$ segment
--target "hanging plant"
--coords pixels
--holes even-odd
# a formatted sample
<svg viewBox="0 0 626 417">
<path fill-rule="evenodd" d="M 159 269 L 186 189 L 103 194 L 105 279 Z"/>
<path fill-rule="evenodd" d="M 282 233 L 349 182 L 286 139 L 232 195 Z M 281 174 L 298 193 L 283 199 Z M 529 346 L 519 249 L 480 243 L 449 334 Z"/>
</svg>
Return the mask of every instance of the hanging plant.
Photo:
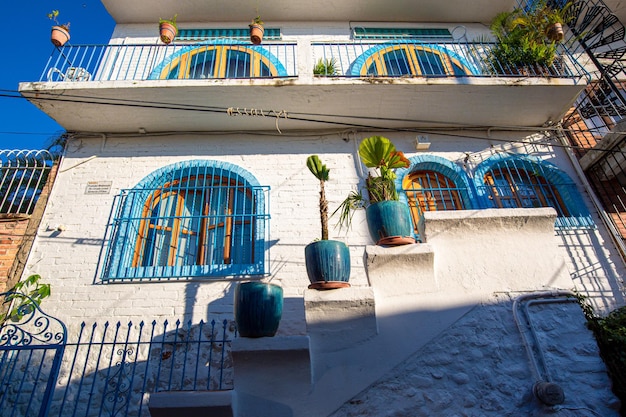
<svg viewBox="0 0 626 417">
<path fill-rule="evenodd" d="M 168 44 L 172 42 L 177 35 L 178 31 L 176 21 L 177 15 L 176 13 L 172 19 L 160 19 L 159 23 L 160 39 L 164 44 Z"/>
<path fill-rule="evenodd" d="M 60 24 L 57 19 L 59 14 L 59 10 L 54 10 L 47 14 L 47 16 L 49 19 L 54 21 L 55 25 L 52 26 L 51 35 L 51 41 L 56 47 L 60 47 L 64 45 L 70 38 L 69 30 L 70 26 L 70 22 Z"/>
<path fill-rule="evenodd" d="M 264 22 L 261 20 L 260 15 L 257 15 L 251 22 L 249 25 L 250 31 L 250 39 L 253 44 L 258 45 L 262 43 L 264 32 Z"/>
</svg>

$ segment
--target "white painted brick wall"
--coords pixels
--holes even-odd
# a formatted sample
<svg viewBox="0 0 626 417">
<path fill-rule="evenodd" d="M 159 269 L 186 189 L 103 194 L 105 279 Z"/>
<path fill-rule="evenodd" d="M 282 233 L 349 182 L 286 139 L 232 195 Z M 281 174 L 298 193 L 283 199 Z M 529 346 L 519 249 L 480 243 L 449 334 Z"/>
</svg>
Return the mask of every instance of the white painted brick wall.
<svg viewBox="0 0 626 417">
<path fill-rule="evenodd" d="M 25 273 L 40 273 L 52 286 L 52 296 L 43 306 L 64 320 L 127 318 L 159 319 L 183 316 L 194 321 L 207 318 L 210 314 L 231 315 L 232 283 L 228 281 L 105 284 L 100 283 L 97 262 L 114 195 L 124 188 L 131 188 L 153 171 L 176 162 L 193 159 L 212 159 L 230 162 L 248 170 L 261 184 L 270 186 L 271 229 L 270 238 L 275 243 L 270 250 L 270 279 L 282 285 L 290 303 L 279 332 L 301 334 L 305 331 L 302 295 L 308 284 L 304 262 L 304 246 L 320 236 L 318 205 L 318 182 L 308 171 L 304 162 L 309 154 L 317 153 L 332 171 L 326 190 L 332 212 L 358 182 L 355 161 L 355 148 L 352 135 L 289 136 L 277 134 L 273 136 L 230 135 L 226 136 L 154 136 L 123 138 L 81 138 L 70 141 Z M 604 307 L 621 303 L 623 268 L 602 227 L 595 231 L 568 234 L 561 239 L 576 248 L 563 253 L 577 269 L 570 272 L 579 290 L 597 298 Z M 368 285 L 363 264 L 364 245 L 371 243 L 363 213 L 355 214 L 352 231 L 334 229 L 336 218 L 331 218 L 331 237 L 343 240 L 350 246 L 352 261 L 351 284 L 358 287 Z M 461 159 L 465 152 L 476 153 L 489 150 L 489 141 L 460 138 L 456 136 L 430 135 L 431 153 L 453 160 Z M 84 195 L 88 181 L 112 181 L 111 193 L 106 195 Z M 395 145 L 409 156 L 414 155 L 413 134 L 392 134 Z M 544 155 L 575 179 L 575 175 L 561 151 L 548 149 Z M 47 230 L 48 225 L 64 224 L 65 230 L 59 233 Z M 185 291 L 193 293 L 193 302 L 187 302 Z M 360 133 L 355 136 L 359 141 L 371 133 Z"/>
</svg>

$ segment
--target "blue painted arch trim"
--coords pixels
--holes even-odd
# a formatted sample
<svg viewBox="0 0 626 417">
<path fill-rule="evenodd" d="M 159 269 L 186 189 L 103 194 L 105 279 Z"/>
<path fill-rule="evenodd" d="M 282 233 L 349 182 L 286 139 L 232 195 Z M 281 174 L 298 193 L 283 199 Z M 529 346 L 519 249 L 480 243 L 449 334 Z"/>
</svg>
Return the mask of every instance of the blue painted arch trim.
<svg viewBox="0 0 626 417">
<path fill-rule="evenodd" d="M 184 47 L 180 50 L 168 56 L 159 64 L 154 68 L 148 77 L 148 80 L 155 80 L 162 79 L 161 75 L 171 65 L 173 61 L 180 58 L 184 55 L 198 49 L 206 48 L 208 46 L 224 46 L 235 45 L 237 46 L 258 54 L 266 58 L 277 72 L 275 76 L 284 77 L 288 76 L 287 71 L 282 63 L 277 57 L 262 46 L 243 44 L 239 41 L 230 39 L 216 39 L 209 42 L 196 43 L 192 45 Z"/>
<path fill-rule="evenodd" d="M 404 44 L 410 44 L 427 49 L 431 49 L 440 53 L 448 55 L 451 59 L 456 60 L 473 75 L 480 75 L 481 73 L 480 69 L 471 63 L 465 58 L 445 47 L 435 44 L 425 43 L 413 40 L 395 40 L 391 42 L 384 43 L 371 47 L 359 56 L 351 65 L 347 73 L 350 76 L 361 76 L 362 69 L 368 59 L 385 49 Z"/>
<path fill-rule="evenodd" d="M 531 172 L 538 171 L 558 192 L 569 213 L 568 217 L 557 217 L 556 227 L 564 229 L 577 228 L 596 228 L 595 224 L 588 209 L 583 200 L 574 182 L 569 175 L 553 164 L 540 158 L 524 154 L 517 155 L 505 154 L 497 154 L 479 164 L 474 172 L 473 181 L 477 194 L 478 202 L 482 208 L 489 208 L 494 206 L 488 198 L 488 191 L 484 183 L 484 176 L 488 171 L 512 164 L 517 167 Z"/>
<path fill-rule="evenodd" d="M 408 158 L 412 164 L 407 168 L 401 168 L 396 171 L 397 176 L 396 183 L 397 189 L 402 190 L 402 182 L 405 177 L 415 171 L 420 170 L 424 170 L 437 172 L 447 177 L 454 182 L 459 190 L 465 209 L 470 209 L 475 208 L 475 201 L 473 185 L 465 171 L 458 165 L 449 160 L 439 156 L 433 155 L 419 155 Z M 401 200 L 408 204 L 408 200 L 404 192 L 399 192 Z"/>
<path fill-rule="evenodd" d="M 129 190 L 124 190 L 120 198 L 118 209 L 114 221 L 123 219 L 110 238 L 109 249 L 103 272 L 103 280 L 116 279 L 150 279 L 154 277 L 148 273 L 156 268 L 170 268 L 179 272 L 171 276 L 177 276 L 184 279 L 196 276 L 213 276 L 204 268 L 200 267 L 183 271 L 183 267 L 157 267 L 145 268 L 147 272 L 143 271 L 141 267 L 131 268 L 133 257 L 143 210 L 147 199 L 152 196 L 155 190 L 167 183 L 190 175 L 205 174 L 219 176 L 232 179 L 247 187 L 260 187 L 258 180 L 250 173 L 244 169 L 228 162 L 213 160 L 187 160 L 165 166 L 154 171 L 138 182 L 136 186 Z M 212 274 L 216 276 L 233 275 L 239 276 L 252 275 L 261 275 L 266 273 L 265 256 L 266 244 L 265 240 L 266 232 L 266 226 L 264 222 L 260 221 L 255 224 L 254 258 L 256 263 L 245 269 L 223 274 Z M 254 202 L 256 212 L 260 218 L 269 218 L 269 213 L 264 212 L 267 204 L 262 193 Z M 134 269 L 133 274 L 129 273 L 130 269 Z M 164 278 L 160 276 L 156 279 Z"/>
</svg>

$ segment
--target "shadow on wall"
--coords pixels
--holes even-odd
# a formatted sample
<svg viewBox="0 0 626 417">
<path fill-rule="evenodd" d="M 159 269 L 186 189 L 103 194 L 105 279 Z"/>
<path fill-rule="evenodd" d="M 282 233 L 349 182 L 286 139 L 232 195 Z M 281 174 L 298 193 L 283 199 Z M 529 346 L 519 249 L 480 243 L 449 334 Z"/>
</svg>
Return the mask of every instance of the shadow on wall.
<svg viewBox="0 0 626 417">
<path fill-rule="evenodd" d="M 237 394 L 240 402 L 252 402 L 281 412 L 272 415 L 300 415 L 297 394 L 307 398 L 326 389 L 336 392 L 337 397 L 328 401 L 333 416 L 430 415 L 473 413 L 484 416 L 531 414 L 539 416 L 552 414 L 533 398 L 532 388 L 537 379 L 531 363 L 538 361 L 546 367 L 542 371 L 566 393 L 563 408 L 592 409 L 604 417 L 617 416 L 618 402 L 610 391 L 610 383 L 591 332 L 585 326 L 585 319 L 575 300 L 556 303 L 538 303 L 525 305 L 528 320 L 536 335 L 536 340 L 523 338 L 513 311 L 512 298 L 500 294 L 492 303 L 466 308 L 469 312 L 447 326 L 394 369 L 374 380 L 345 385 L 355 375 L 352 370 L 372 367 L 371 358 L 383 363 L 387 352 L 377 347 L 399 343 L 398 337 L 412 338 L 424 328 L 435 325 L 438 317 L 458 315 L 458 308 L 440 310 L 416 309 L 380 320 L 380 333 L 362 344 L 339 351 L 311 353 L 327 371 L 316 375 L 313 391 L 290 385 L 288 373 L 270 372 L 263 375 L 264 383 Z M 129 415 L 148 416 L 146 392 L 228 390 L 233 389 L 235 376 L 230 349 L 235 334 L 232 320 L 207 323 L 130 323 L 126 325 L 84 325 L 72 331 L 79 333 L 78 339 L 67 344 L 50 411 L 49 416 Z M 11 350 L 4 351 L 0 371 L 14 370 L 10 384 L 2 384 L 2 415 L 16 403 L 18 416 L 31 401 L 34 390 L 29 382 L 19 383 L 16 375 L 25 369 L 27 375 L 37 374 L 39 366 L 32 366 L 33 355 L 19 357 Z M 286 378 L 286 391 L 276 392 L 276 379 Z M 323 335 L 311 333 L 313 347 L 332 332 Z M 326 326 L 351 327 L 351 320 L 336 323 L 327 321 Z M 338 372 L 345 378 L 331 383 L 328 379 Z M 49 371 L 49 363 L 43 360 L 41 369 Z M 262 366 L 281 367 L 280 361 Z M 353 392 L 360 383 L 366 385 Z"/>
</svg>

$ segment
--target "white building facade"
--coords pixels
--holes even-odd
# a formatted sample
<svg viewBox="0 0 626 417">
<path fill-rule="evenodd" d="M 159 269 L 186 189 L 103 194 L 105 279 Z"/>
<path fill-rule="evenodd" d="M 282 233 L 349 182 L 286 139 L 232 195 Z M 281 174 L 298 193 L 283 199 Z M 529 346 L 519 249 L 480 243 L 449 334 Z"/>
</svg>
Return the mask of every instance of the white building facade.
<svg viewBox="0 0 626 417">
<path fill-rule="evenodd" d="M 66 324 L 70 335 L 77 333 L 81 321 L 233 321 L 233 291 L 238 282 L 259 280 L 279 284 L 284 290 L 284 308 L 277 337 L 245 340 L 234 335 L 228 346 L 233 370 L 225 391 L 187 390 L 141 391 L 142 415 L 166 415 L 170 412 L 244 416 L 401 415 L 546 415 L 554 410 L 531 394 L 537 381 L 546 379 L 563 387 L 566 397 L 559 407 L 592 410 L 598 415 L 617 415 L 618 404 L 592 338 L 567 294 L 578 291 L 602 314 L 624 304 L 624 264 L 558 124 L 589 81 L 585 58 L 559 48 L 559 64 L 531 74 L 513 73 L 489 63 L 489 23 L 498 12 L 518 7 L 513 1 L 455 2 L 298 2 L 277 0 L 257 6 L 231 1 L 199 2 L 102 0 L 118 24 L 107 46 L 66 45 L 58 50 L 39 81 L 21 83 L 19 91 L 68 130 L 68 143 L 24 274 L 40 273 L 53 290 L 43 307 Z M 412 208 L 417 244 L 388 248 L 374 245 L 362 210 L 355 213 L 350 230 L 331 227 L 330 236 L 349 245 L 352 267 L 349 288 L 324 291 L 309 289 L 303 248 L 319 237 L 319 183 L 304 165 L 308 155 L 317 154 L 331 171 L 325 188 L 332 212 L 350 192 L 363 187 L 367 171 L 357 154 L 359 142 L 373 135 L 387 136 L 412 164 L 396 172 L 400 199 Z M 167 46 L 159 42 L 158 18 L 177 14 L 179 37 Z M 535 337 L 530 341 L 516 312 L 519 304 L 549 299 L 527 317 Z M 259 13 L 266 24 L 263 44 L 251 45 L 246 26 Z M 334 71 L 314 76 L 315 64 L 333 61 Z M 533 348 L 550 352 L 538 365 L 533 359 Z M 550 354 L 558 351 L 575 351 L 565 358 Z M 585 362 L 584 372 L 570 364 Z"/>
</svg>

